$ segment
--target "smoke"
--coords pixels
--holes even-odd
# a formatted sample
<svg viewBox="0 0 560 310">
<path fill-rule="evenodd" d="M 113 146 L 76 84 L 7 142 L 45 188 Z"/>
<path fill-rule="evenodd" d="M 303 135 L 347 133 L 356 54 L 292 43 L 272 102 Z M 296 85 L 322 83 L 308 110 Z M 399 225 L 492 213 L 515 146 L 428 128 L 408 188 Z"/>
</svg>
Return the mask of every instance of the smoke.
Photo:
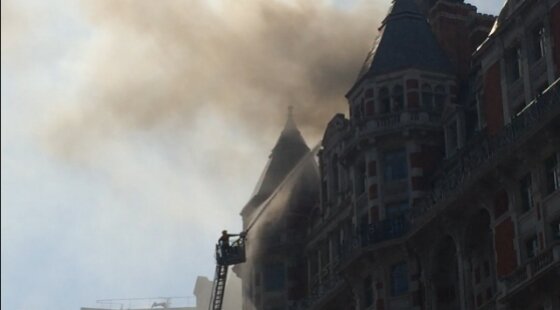
<svg viewBox="0 0 560 310">
<path fill-rule="evenodd" d="M 248 131 L 272 136 L 277 135 L 289 105 L 295 106 L 299 124 L 303 131 L 316 140 L 321 137 L 325 124 L 335 112 L 345 111 L 344 95 L 354 80 L 378 24 L 377 10 L 372 1 L 357 1 L 348 7 L 341 7 L 327 1 L 279 1 L 249 0 L 209 2 L 172 0 L 155 2 L 147 0 L 97 1 L 84 1 L 84 10 L 94 28 L 81 65 L 85 67 L 85 79 L 78 97 L 81 102 L 78 108 L 74 106 L 55 118 L 49 131 L 51 144 L 58 153 L 71 156 L 88 149 L 92 143 L 102 142 L 104 137 L 128 131 L 147 132 L 164 128 L 196 130 L 195 120 L 205 113 L 228 118 Z"/>
</svg>

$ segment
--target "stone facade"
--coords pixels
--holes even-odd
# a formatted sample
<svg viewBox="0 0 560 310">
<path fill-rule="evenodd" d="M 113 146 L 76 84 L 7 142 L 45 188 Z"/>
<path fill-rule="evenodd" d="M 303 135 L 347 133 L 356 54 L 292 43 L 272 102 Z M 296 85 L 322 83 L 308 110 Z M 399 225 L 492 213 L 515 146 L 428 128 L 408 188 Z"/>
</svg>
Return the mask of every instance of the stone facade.
<svg viewBox="0 0 560 310">
<path fill-rule="evenodd" d="M 355 84 L 347 94 L 349 117 L 337 113 L 329 122 L 318 153 L 318 180 L 298 182 L 317 186 L 316 199 L 309 198 L 298 204 L 284 199 L 281 208 L 300 215 L 296 231 L 301 239 L 289 239 L 292 246 L 275 259 L 297 267 L 297 272 L 284 263 L 282 279 L 282 302 L 259 302 L 250 309 L 560 309 L 560 0 L 509 0 L 497 18 L 477 13 L 473 6 L 457 0 L 396 0 L 380 28 L 380 37 L 367 58 Z M 255 265 L 267 261 L 270 251 L 253 256 Z M 252 287 L 246 290 L 254 289 L 255 279 L 247 271 L 240 277 Z M 291 216 L 284 213 L 274 221 L 283 221 Z M 244 212 L 245 223 L 251 218 Z"/>
</svg>

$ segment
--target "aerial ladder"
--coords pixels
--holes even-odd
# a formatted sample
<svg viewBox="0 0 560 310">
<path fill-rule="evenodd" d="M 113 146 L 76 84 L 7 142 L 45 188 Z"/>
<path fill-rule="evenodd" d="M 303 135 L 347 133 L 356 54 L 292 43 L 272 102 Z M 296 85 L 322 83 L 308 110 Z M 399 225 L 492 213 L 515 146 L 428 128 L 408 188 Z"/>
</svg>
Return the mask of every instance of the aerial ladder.
<svg viewBox="0 0 560 310">
<path fill-rule="evenodd" d="M 216 267 L 212 291 L 211 300 L 209 306 L 209 310 L 221 310 L 224 298 L 226 281 L 227 281 L 228 269 L 229 265 L 234 265 L 242 263 L 246 261 L 245 250 L 245 244 L 246 232 L 243 232 L 237 235 L 229 235 L 225 230 L 223 236 L 216 246 Z M 230 244 L 228 238 L 231 236 L 239 236 L 239 238 Z"/>
</svg>

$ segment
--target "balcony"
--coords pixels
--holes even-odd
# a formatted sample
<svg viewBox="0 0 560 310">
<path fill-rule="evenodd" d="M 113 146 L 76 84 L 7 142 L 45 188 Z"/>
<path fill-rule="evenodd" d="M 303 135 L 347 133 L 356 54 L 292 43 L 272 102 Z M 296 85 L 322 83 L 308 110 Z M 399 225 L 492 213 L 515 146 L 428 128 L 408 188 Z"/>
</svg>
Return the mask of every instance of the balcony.
<svg viewBox="0 0 560 310">
<path fill-rule="evenodd" d="M 411 223 L 408 215 L 403 215 L 394 218 L 383 220 L 379 222 L 367 225 L 360 229 L 359 233 L 350 237 L 340 248 L 338 252 L 334 257 L 333 266 L 337 268 L 350 265 L 353 260 L 360 257 L 362 253 L 372 247 L 385 242 L 398 239 L 405 236 L 410 231 Z"/>
<path fill-rule="evenodd" d="M 521 266 L 509 276 L 504 279 L 504 284 L 502 292 L 499 298 L 501 301 L 508 299 L 525 288 L 530 284 L 547 274 L 555 268 L 560 267 L 560 243 L 557 243 L 542 253 Z"/>
<path fill-rule="evenodd" d="M 370 246 L 386 241 L 399 238 L 404 236 L 408 232 L 410 228 L 410 222 L 407 216 L 403 215 L 393 218 L 384 220 L 377 223 L 371 224 L 367 226 L 367 230 L 363 231 L 361 241 L 362 246 Z"/>
<path fill-rule="evenodd" d="M 291 310 L 316 309 L 322 309 L 327 304 L 331 297 L 336 297 L 336 292 L 345 287 L 342 277 L 332 275 L 328 280 L 323 281 L 312 289 L 312 291 L 309 297 L 294 303 L 287 308 Z"/>
<path fill-rule="evenodd" d="M 441 115 L 435 112 L 421 111 L 405 111 L 396 113 L 384 114 L 372 117 L 369 117 L 359 125 L 361 134 L 365 135 L 381 133 L 394 130 L 398 130 L 408 126 L 427 126 L 441 129 Z"/>
<path fill-rule="evenodd" d="M 413 208 L 412 218 L 413 222 L 433 213 L 434 206 L 445 205 L 443 202 L 451 199 L 474 183 L 480 180 L 480 176 L 498 163 L 505 157 L 514 153 L 515 147 L 524 142 L 544 126 L 560 115 L 560 78 L 531 103 L 515 118 L 498 133 L 492 136 L 483 133 L 472 139 L 468 145 L 462 149 L 453 157 L 443 163 L 436 182 L 433 187 L 431 193 L 420 205 Z"/>
</svg>

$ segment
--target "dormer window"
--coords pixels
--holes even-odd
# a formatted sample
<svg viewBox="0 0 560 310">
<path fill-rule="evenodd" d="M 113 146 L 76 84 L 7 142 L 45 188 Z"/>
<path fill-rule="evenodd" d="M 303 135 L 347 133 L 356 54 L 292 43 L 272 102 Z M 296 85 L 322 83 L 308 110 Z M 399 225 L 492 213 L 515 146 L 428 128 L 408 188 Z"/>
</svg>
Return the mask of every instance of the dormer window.
<svg viewBox="0 0 560 310">
<path fill-rule="evenodd" d="M 422 87 L 422 104 L 423 108 L 429 111 L 431 111 L 433 107 L 433 95 L 431 86 L 428 84 L 423 84 Z"/>
<path fill-rule="evenodd" d="M 389 90 L 385 87 L 384 87 L 380 89 L 379 93 L 380 113 L 389 113 L 391 112 L 390 101 L 390 97 Z"/>
<path fill-rule="evenodd" d="M 403 86 L 399 85 L 396 85 L 393 89 L 393 111 L 402 111 L 404 106 L 404 91 Z"/>
<path fill-rule="evenodd" d="M 445 104 L 446 98 L 445 87 L 442 85 L 438 85 L 435 87 L 434 106 L 435 111 L 442 111 Z"/>
</svg>

